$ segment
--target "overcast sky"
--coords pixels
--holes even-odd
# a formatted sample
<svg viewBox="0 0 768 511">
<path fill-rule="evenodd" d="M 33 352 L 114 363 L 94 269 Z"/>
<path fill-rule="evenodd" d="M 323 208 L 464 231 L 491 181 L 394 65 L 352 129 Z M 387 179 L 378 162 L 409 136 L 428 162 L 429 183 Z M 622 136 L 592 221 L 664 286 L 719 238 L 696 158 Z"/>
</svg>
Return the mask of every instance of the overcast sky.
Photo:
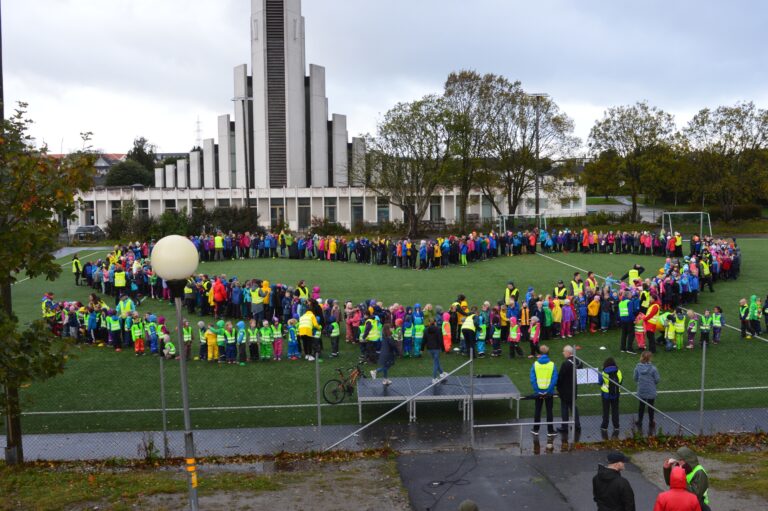
<svg viewBox="0 0 768 511">
<path fill-rule="evenodd" d="M 593 123 L 607 107 L 644 99 L 674 114 L 681 126 L 699 109 L 747 99 L 768 107 L 767 3 L 759 0 L 698 1 L 492 0 L 302 0 L 306 21 L 307 61 L 325 66 L 330 111 L 347 114 L 350 136 L 375 130 L 377 119 L 395 103 L 439 91 L 449 71 L 467 68 L 496 73 L 521 82 L 527 91 L 549 93 L 576 122 L 576 134 L 585 140 Z M 78 148 L 80 131 L 92 131 L 94 146 L 107 152 L 126 152 L 135 136 L 143 135 L 165 152 L 187 151 L 195 144 L 198 117 L 203 138 L 216 137 L 216 115 L 231 112 L 233 66 L 249 61 L 249 0 L 6 0 L 2 5 L 4 67 L 6 104 L 27 101 L 35 138 L 48 144 L 53 153 Z"/>
</svg>

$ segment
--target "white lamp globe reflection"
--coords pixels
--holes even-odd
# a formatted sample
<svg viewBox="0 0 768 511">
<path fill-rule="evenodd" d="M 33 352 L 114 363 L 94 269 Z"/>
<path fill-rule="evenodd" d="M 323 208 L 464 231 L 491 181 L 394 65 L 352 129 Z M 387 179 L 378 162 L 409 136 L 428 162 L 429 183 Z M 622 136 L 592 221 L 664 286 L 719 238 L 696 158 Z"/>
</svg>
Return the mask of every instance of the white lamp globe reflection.
<svg viewBox="0 0 768 511">
<path fill-rule="evenodd" d="M 199 262 L 199 255 L 197 250 L 193 243 L 188 239 L 182 236 L 176 235 L 169 235 L 159 240 L 155 245 L 151 254 L 151 266 L 158 276 L 167 281 L 184 280 L 191 276 L 197 269 Z"/>
</svg>

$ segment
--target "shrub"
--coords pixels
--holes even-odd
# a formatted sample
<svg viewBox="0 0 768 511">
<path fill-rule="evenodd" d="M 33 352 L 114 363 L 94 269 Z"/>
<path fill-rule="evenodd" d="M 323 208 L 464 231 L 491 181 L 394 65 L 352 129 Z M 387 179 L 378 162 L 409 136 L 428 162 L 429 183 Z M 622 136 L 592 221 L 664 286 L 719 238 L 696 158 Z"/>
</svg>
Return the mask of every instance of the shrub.
<svg viewBox="0 0 768 511">
<path fill-rule="evenodd" d="M 311 234 L 317 234 L 323 236 L 329 236 L 345 235 L 350 233 L 350 231 L 342 225 L 336 222 L 332 222 L 325 218 L 312 217 L 310 231 Z"/>
<path fill-rule="evenodd" d="M 725 210 L 720 206 L 714 206 L 709 209 L 709 212 L 711 220 L 743 220 L 759 218 L 762 216 L 762 207 L 757 204 L 740 204 L 733 207 L 732 215 L 728 218 Z"/>
</svg>

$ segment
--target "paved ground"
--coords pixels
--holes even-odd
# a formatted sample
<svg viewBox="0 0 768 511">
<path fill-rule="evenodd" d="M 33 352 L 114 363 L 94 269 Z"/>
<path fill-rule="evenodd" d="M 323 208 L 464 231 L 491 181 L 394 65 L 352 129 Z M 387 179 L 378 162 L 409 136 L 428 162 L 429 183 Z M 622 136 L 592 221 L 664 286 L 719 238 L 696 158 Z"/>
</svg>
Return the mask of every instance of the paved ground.
<svg viewBox="0 0 768 511">
<path fill-rule="evenodd" d="M 284 451 L 298 452 L 324 449 L 357 430 L 358 425 L 333 425 L 320 428 L 298 427 L 204 430 L 193 431 L 198 456 L 260 454 L 269 454 Z M 155 445 L 158 453 L 163 454 L 163 433 L 155 432 L 128 432 L 25 435 L 24 440 L 25 457 L 30 460 L 41 459 L 78 460 L 116 458 L 143 458 L 150 440 Z M 395 424 L 377 424 L 352 437 L 336 448 L 357 450 L 388 445 L 401 452 L 464 448 L 470 445 L 469 425 L 458 418 L 454 421 L 441 423 L 429 422 L 408 423 L 406 412 L 402 411 L 402 422 Z M 512 426 L 476 429 L 475 446 L 481 449 L 507 449 L 513 447 L 520 453 L 534 453 L 543 449 L 546 436 L 538 444 L 530 433 L 530 426 Z M 740 409 L 705 412 L 703 425 L 705 433 L 724 432 L 750 432 L 764 429 L 768 421 L 768 408 L 756 409 Z M 603 439 L 632 437 L 636 432 L 632 425 L 633 416 L 623 414 L 621 421 L 622 429 L 600 432 L 600 417 L 582 417 L 582 429 L 576 440 L 582 442 L 595 442 Z M 677 412 L 670 415 L 696 433 L 699 432 L 699 412 Z M 169 456 L 181 456 L 183 452 L 183 432 L 171 430 L 168 434 Z M 686 433 L 672 422 L 657 415 L 657 427 L 667 434 Z M 568 450 L 570 437 L 564 434 L 554 438 L 554 448 L 558 451 Z M 0 435 L 0 445 L 5 445 L 5 438 Z"/>
<path fill-rule="evenodd" d="M 517 456 L 505 451 L 469 451 L 404 455 L 397 460 L 403 483 L 408 490 L 412 509 L 419 511 L 455 510 L 464 499 L 473 499 L 481 510 L 522 510 L 553 511 L 594 510 L 591 481 L 606 454 L 599 452 L 577 452 L 565 454 L 543 454 L 539 456 Z M 637 510 L 652 509 L 659 488 L 649 482 L 635 466 L 629 463 L 624 474 L 634 488 Z"/>
</svg>

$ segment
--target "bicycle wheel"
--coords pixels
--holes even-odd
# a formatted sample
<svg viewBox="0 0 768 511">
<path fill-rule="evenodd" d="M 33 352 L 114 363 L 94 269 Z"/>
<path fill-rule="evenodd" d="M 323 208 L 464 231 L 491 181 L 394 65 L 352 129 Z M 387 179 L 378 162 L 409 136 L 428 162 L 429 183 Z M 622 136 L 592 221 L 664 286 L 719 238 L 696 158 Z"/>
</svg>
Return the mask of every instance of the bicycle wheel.
<svg viewBox="0 0 768 511">
<path fill-rule="evenodd" d="M 345 398 L 345 386 L 339 379 L 331 379 L 324 384 L 323 391 L 323 398 L 330 404 L 338 404 Z"/>
</svg>

